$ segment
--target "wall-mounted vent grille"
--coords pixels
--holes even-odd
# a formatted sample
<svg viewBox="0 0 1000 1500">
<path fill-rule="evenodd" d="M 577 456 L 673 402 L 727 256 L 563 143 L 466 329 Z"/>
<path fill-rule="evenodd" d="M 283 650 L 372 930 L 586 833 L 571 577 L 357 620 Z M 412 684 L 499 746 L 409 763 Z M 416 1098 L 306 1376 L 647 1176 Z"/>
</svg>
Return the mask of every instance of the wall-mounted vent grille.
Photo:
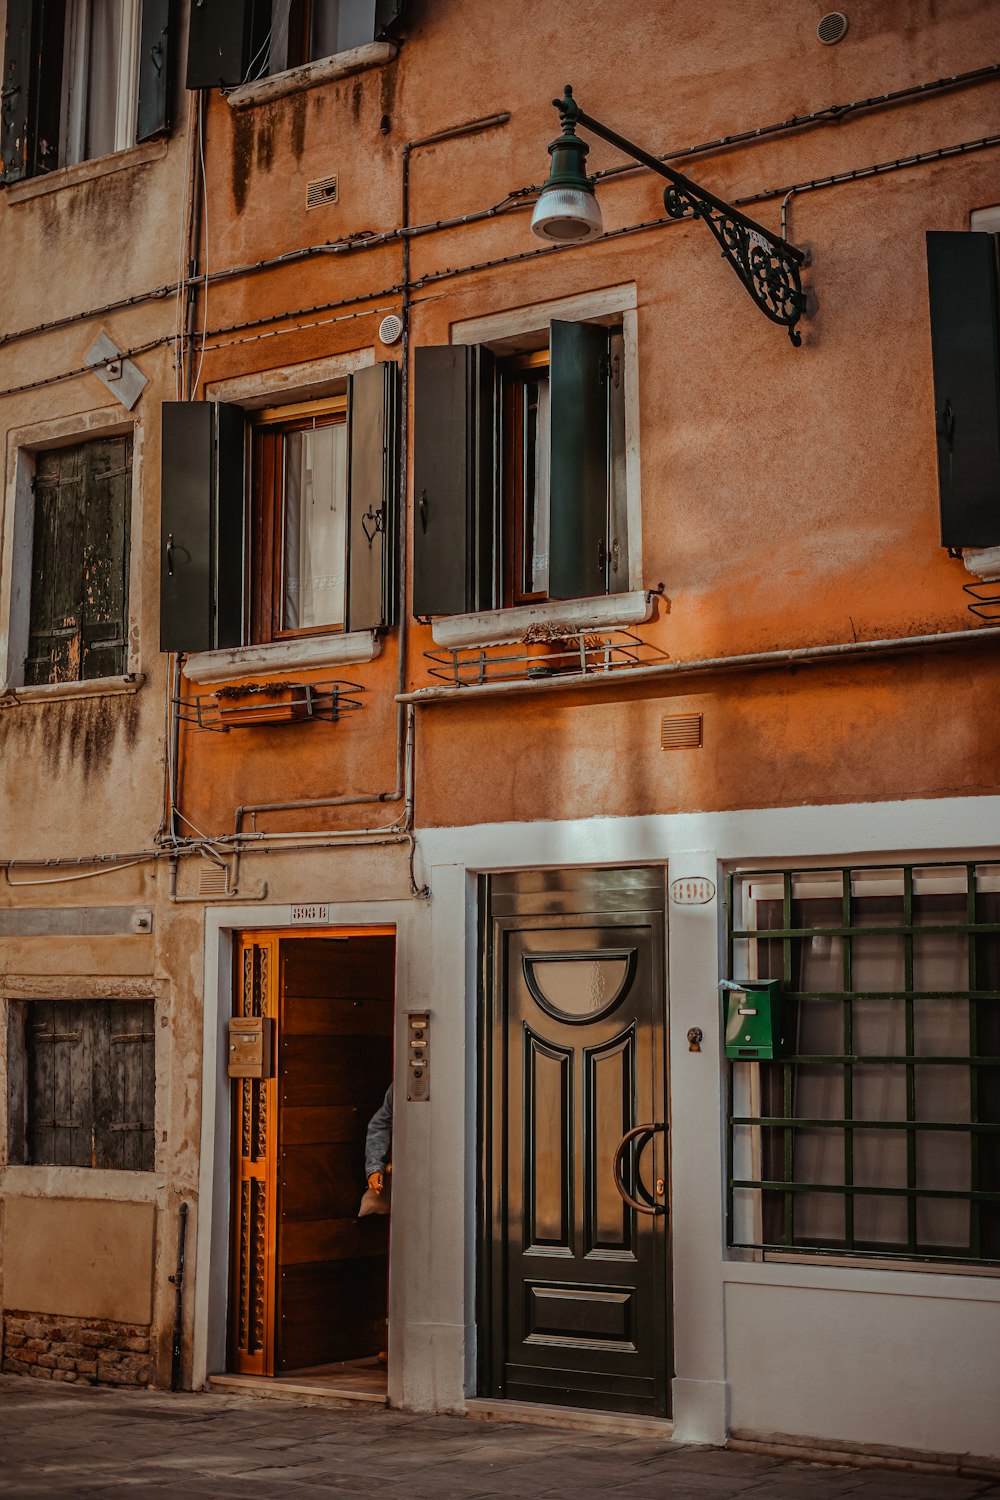
<svg viewBox="0 0 1000 1500">
<path fill-rule="evenodd" d="M 199 896 L 223 896 L 229 894 L 229 869 L 227 865 L 218 865 L 212 862 L 204 861 L 199 872 Z"/>
<path fill-rule="evenodd" d="M 703 716 L 699 714 L 663 716 L 661 720 L 661 748 L 665 750 L 687 748 L 701 748 L 703 743 Z"/>
<path fill-rule="evenodd" d="M 306 205 L 308 209 L 335 204 L 339 201 L 338 177 L 336 174 L 323 179 L 307 183 L 307 196 Z"/>
<path fill-rule="evenodd" d="M 821 20 L 817 28 L 817 37 L 824 45 L 831 45 L 841 41 L 848 31 L 849 22 L 847 16 L 843 12 L 835 11 L 826 14 Z"/>
</svg>

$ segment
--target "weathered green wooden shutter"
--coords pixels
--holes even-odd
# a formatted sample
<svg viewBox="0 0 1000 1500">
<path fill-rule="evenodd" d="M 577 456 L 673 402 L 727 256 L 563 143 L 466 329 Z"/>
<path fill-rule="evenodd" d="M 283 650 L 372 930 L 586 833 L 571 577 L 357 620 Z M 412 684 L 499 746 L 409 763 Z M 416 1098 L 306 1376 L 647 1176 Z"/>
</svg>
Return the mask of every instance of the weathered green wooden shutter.
<svg viewBox="0 0 1000 1500">
<path fill-rule="evenodd" d="M 398 416 L 397 410 L 398 368 L 394 362 L 383 362 L 358 371 L 351 379 L 349 395 L 349 549 L 347 616 L 347 630 L 367 630 L 394 623 L 396 582 L 397 444 Z"/>
<path fill-rule="evenodd" d="M 570 599 L 604 594 L 608 586 L 609 425 L 608 383 L 610 366 L 608 329 L 595 325 L 552 322 L 550 349 L 550 424 L 551 428 L 549 596 L 554 599 Z"/>
<path fill-rule="evenodd" d="M 169 131 L 172 123 L 174 55 L 176 50 L 175 39 L 177 23 L 176 5 L 170 0 L 141 0 L 141 20 L 136 141 L 140 142 Z"/>
<path fill-rule="evenodd" d="M 161 571 L 160 650 L 192 652 L 243 644 L 245 418 L 242 408 L 215 403 L 164 402 L 162 421 L 161 489 Z"/>
<path fill-rule="evenodd" d="M 28 653 L 25 665 L 26 684 L 85 680 L 121 674 L 126 662 L 129 541 L 131 494 L 132 439 L 130 435 L 39 453 L 34 484 L 35 498 Z"/>
<path fill-rule="evenodd" d="M 611 332 L 609 344 L 610 365 L 609 386 L 609 534 L 608 593 L 616 593 L 629 591 L 629 533 L 628 529 L 625 376 L 624 336 L 617 330 Z"/>
<path fill-rule="evenodd" d="M 193 4 L 190 9 L 186 85 L 188 90 L 236 86 L 243 82 L 247 65 L 250 60 L 250 45 L 254 10 L 260 11 L 260 5 L 254 6 L 253 0 L 201 0 L 201 4 Z M 262 69 L 265 53 L 257 60 Z"/>
<path fill-rule="evenodd" d="M 126 666 L 129 547 L 132 453 L 132 436 L 86 444 L 83 538 L 83 587 L 81 625 L 82 649 L 82 678 L 90 679 L 122 674 Z"/>
<path fill-rule="evenodd" d="M 998 295 L 998 236 L 968 232 L 928 232 L 927 243 L 942 545 L 953 547 L 986 547 L 1000 545 L 1000 299 Z"/>
<path fill-rule="evenodd" d="M 413 612 L 419 616 L 446 615 L 481 608 L 477 577 L 480 571 L 478 499 L 482 487 L 480 472 L 480 384 L 483 378 L 485 352 L 465 346 L 425 346 L 415 349 L 414 376 L 414 479 Z"/>
<path fill-rule="evenodd" d="M 29 144 L 29 123 L 32 99 L 32 40 L 33 0 L 6 0 L 6 40 L 0 84 L 0 180 L 8 183 L 16 181 L 28 174 L 31 155 Z"/>
</svg>

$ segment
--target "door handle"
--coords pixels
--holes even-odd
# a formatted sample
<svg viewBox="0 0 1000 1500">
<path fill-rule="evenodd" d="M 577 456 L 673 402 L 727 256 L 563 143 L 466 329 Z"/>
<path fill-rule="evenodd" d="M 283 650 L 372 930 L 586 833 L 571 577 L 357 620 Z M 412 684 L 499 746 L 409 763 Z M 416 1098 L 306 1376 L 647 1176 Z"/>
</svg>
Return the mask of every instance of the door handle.
<svg viewBox="0 0 1000 1500">
<path fill-rule="evenodd" d="M 655 1202 L 642 1185 L 638 1170 L 638 1159 L 649 1140 L 656 1134 L 666 1132 L 666 1125 L 662 1123 L 648 1123 L 635 1126 L 624 1134 L 615 1152 L 612 1171 L 615 1186 L 623 1201 L 635 1211 L 652 1216 L 659 1216 L 666 1213 L 666 1206 Z M 631 1142 L 641 1137 L 636 1159 L 636 1186 L 646 1200 L 642 1202 L 630 1195 L 624 1184 L 623 1177 L 624 1158 Z M 657 1191 L 662 1192 L 662 1179 L 657 1179 Z"/>
</svg>

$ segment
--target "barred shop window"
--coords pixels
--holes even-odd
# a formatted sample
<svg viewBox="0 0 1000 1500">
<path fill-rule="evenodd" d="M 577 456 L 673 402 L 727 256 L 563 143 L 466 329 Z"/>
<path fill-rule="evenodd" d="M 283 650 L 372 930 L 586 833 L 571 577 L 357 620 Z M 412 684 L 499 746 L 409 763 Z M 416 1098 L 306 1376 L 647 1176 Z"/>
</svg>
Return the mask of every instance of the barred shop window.
<svg viewBox="0 0 1000 1500">
<path fill-rule="evenodd" d="M 26 685 L 90 680 L 124 673 L 126 660 L 129 544 L 133 439 L 131 434 L 97 439 L 81 444 L 38 452 L 35 458 L 29 633 L 24 679 Z"/>
<path fill-rule="evenodd" d="M 66 1000 L 12 1003 L 9 1027 L 9 1086 L 10 1160 L 13 1164 L 70 1166 L 147 1172 L 154 1170 L 154 1001 Z"/>
<path fill-rule="evenodd" d="M 479 346 L 418 347 L 415 353 L 414 558 L 414 613 L 424 618 L 555 600 L 583 599 L 629 590 L 629 558 L 625 472 L 625 363 L 622 329 L 599 324 L 552 321 L 540 347 L 510 352 Z"/>
<path fill-rule="evenodd" d="M 8 183 L 117 152 L 169 129 L 171 100 L 169 37 L 171 26 L 171 0 L 7 0 L 7 30 L 0 115 L 0 179 Z"/>
<path fill-rule="evenodd" d="M 730 1244 L 765 1250 L 1000 1264 L 1000 865 L 966 865 L 741 873 L 732 877 L 731 971 L 736 979 L 783 979 L 787 1054 L 778 1061 L 730 1065 Z"/>
<path fill-rule="evenodd" d="M 270 642 L 300 635 L 380 629 L 394 623 L 396 593 L 395 536 L 397 493 L 398 367 L 390 361 L 363 367 L 347 379 L 344 392 L 318 400 L 250 412 L 230 403 L 163 403 L 162 482 L 161 650 L 192 652 Z"/>
<path fill-rule="evenodd" d="M 191 12 L 186 85 L 190 89 L 234 87 L 398 35 L 404 16 L 405 0 L 202 0 Z"/>
</svg>

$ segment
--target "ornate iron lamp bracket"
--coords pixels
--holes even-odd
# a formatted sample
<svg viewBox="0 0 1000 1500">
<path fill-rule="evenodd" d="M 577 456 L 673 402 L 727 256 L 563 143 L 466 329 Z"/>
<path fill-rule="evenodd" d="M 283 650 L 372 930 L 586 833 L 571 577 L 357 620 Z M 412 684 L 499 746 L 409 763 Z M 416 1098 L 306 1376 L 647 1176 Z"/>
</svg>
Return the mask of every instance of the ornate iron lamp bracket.
<svg viewBox="0 0 1000 1500">
<path fill-rule="evenodd" d="M 794 347 L 801 346 L 801 336 L 796 327 L 806 308 L 800 273 L 805 257 L 803 252 L 656 157 L 629 141 L 580 109 L 568 84 L 562 99 L 553 100 L 566 132 L 580 125 L 609 142 L 637 162 L 669 181 L 663 196 L 665 211 L 673 220 L 690 216 L 703 219 L 757 307 L 773 322 L 785 328 Z"/>
</svg>

